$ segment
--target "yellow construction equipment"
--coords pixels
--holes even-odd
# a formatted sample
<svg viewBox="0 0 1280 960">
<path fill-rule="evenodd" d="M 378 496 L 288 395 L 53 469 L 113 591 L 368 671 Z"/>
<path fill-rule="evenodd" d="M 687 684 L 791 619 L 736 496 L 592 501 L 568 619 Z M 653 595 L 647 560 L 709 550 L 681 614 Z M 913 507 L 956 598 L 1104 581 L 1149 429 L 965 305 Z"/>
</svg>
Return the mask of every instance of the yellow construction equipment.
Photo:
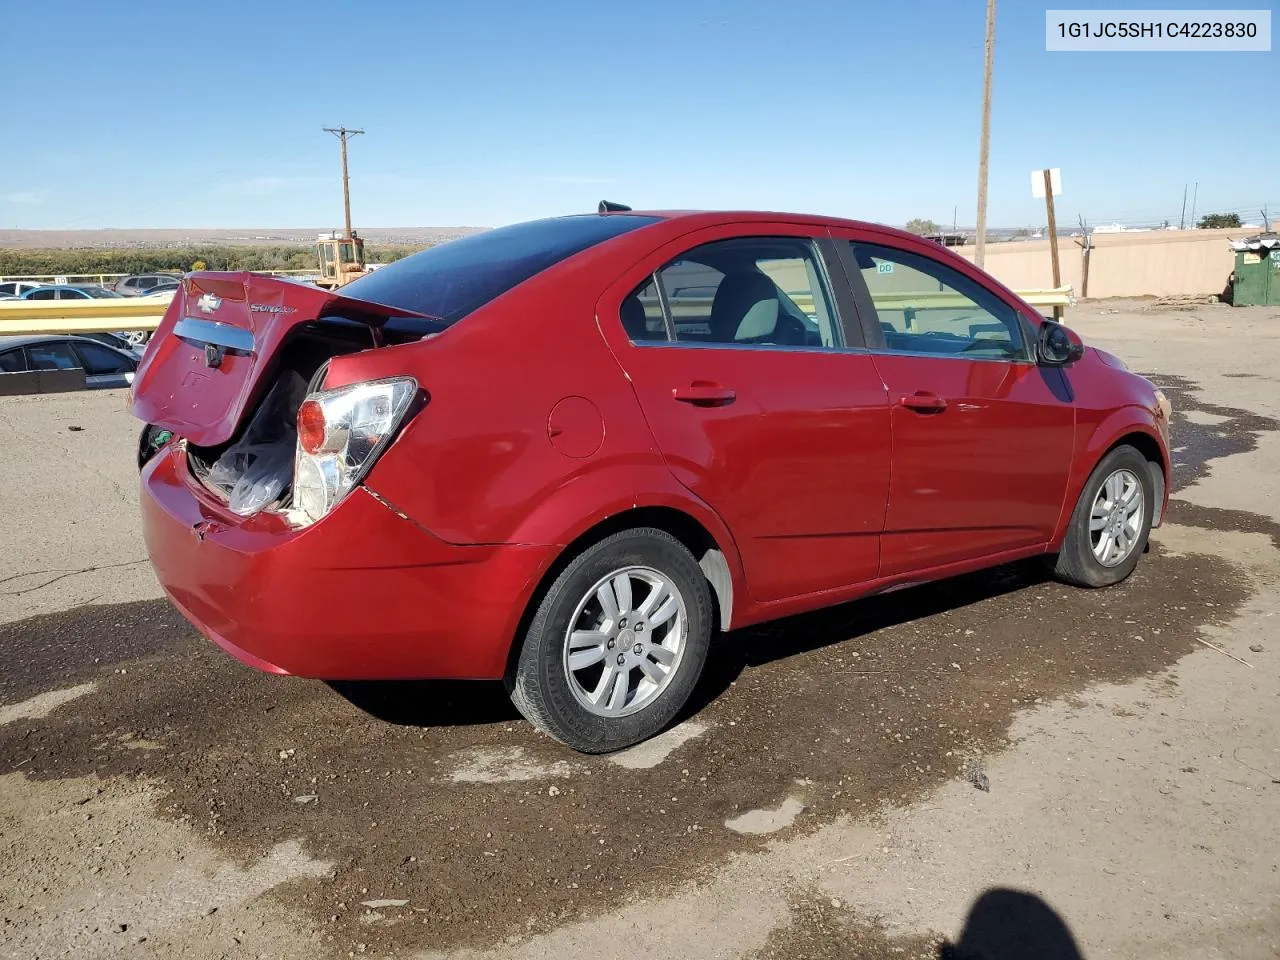
<svg viewBox="0 0 1280 960">
<path fill-rule="evenodd" d="M 350 236 L 344 238 L 335 231 L 329 234 L 320 234 L 317 240 L 317 251 L 319 260 L 320 274 L 314 283 L 329 290 L 338 287 L 368 272 L 364 257 L 364 242 L 353 230 Z"/>
</svg>

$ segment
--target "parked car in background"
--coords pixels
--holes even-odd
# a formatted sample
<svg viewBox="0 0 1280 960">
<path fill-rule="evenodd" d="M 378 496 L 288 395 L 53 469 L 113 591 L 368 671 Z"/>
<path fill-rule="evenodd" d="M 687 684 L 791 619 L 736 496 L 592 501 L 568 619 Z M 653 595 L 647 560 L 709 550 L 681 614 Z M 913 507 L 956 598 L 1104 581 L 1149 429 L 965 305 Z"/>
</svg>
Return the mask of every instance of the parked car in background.
<svg viewBox="0 0 1280 960">
<path fill-rule="evenodd" d="M 22 299 L 37 300 L 80 300 L 103 299 L 122 299 L 126 295 L 95 285 L 60 285 L 39 286 L 23 295 Z M 133 330 L 135 331 L 119 331 L 115 335 L 125 340 L 134 347 L 142 347 L 150 337 L 150 331 Z M 154 288 L 157 296 L 172 296 L 177 287 L 176 285 Z M 150 291 L 145 295 L 152 295 Z"/>
<path fill-rule="evenodd" d="M 59 284 L 38 286 L 24 293 L 21 298 L 31 300 L 59 300 L 118 299 L 123 295 L 99 286 Z"/>
<path fill-rule="evenodd" d="M 181 280 L 180 275 L 170 274 L 144 274 L 127 276 L 116 282 L 114 290 L 124 296 L 136 296 L 143 295 L 160 286 L 176 286 Z"/>
<path fill-rule="evenodd" d="M 86 386 L 93 388 L 122 387 L 132 384 L 139 361 L 135 355 L 94 340 L 75 336 L 41 335 L 0 337 L 0 373 L 84 369 Z"/>
<path fill-rule="evenodd" d="M 140 365 L 130 408 L 145 424 L 140 445 L 143 533 L 158 579 L 179 611 L 225 651 L 262 671 L 327 679 L 502 678 L 524 717 L 582 752 L 615 750 L 657 733 L 681 711 L 697 682 L 715 633 L 1037 555 L 1064 581 L 1092 588 L 1118 584 L 1134 570 L 1167 504 L 1169 403 L 1153 384 L 1034 308 L 947 247 L 899 230 L 842 219 L 772 213 L 639 213 L 603 211 L 504 227 L 434 246 L 331 292 L 249 273 L 190 273 Z"/>
<path fill-rule="evenodd" d="M 28 291 L 47 285 L 42 282 L 32 281 L 5 281 L 0 284 L 0 297 L 7 296 L 20 297 Z"/>
</svg>

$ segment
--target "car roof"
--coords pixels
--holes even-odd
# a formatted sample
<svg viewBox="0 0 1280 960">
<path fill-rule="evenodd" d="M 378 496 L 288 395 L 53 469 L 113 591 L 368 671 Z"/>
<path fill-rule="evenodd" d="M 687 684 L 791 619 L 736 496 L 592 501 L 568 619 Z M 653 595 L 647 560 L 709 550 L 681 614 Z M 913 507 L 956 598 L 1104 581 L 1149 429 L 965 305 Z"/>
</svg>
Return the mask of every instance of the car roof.
<svg viewBox="0 0 1280 960">
<path fill-rule="evenodd" d="M 691 228 L 739 222 L 782 222 L 814 226 L 848 228 L 874 231 L 887 234 L 919 239 L 917 235 L 898 228 L 874 222 L 826 215 L 757 210 L 649 210 L 613 211 L 588 215 L 603 216 L 645 216 L 664 221 L 680 221 Z"/>
<path fill-rule="evenodd" d="M 27 335 L 18 335 L 0 336 L 0 351 L 16 347 L 48 342 L 65 341 L 96 343 L 101 346 L 110 346 L 86 337 L 70 335 L 52 334 L 29 334 Z"/>
<path fill-rule="evenodd" d="M 0 336 L 0 350 L 43 342 L 69 339 L 62 335 L 47 335 L 20 335 Z"/>
</svg>

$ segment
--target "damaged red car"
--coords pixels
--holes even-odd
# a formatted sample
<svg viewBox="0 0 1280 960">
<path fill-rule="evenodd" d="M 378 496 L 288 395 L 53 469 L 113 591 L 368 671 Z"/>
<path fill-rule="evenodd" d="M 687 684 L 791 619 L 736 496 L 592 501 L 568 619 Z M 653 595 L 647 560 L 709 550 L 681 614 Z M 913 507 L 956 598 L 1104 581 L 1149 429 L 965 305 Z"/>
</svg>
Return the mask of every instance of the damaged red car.
<svg viewBox="0 0 1280 960">
<path fill-rule="evenodd" d="M 503 678 L 518 709 L 539 728 L 580 751 L 603 752 L 638 742 L 670 724 L 696 686 L 714 634 L 882 592 L 1040 554 L 1061 579 L 1092 588 L 1118 583 L 1132 572 L 1167 504 L 1169 404 L 1156 388 L 944 247 L 895 229 L 832 218 L 762 213 L 642 213 L 603 203 L 599 213 L 518 224 L 454 240 L 387 266 L 332 292 L 259 274 L 198 272 L 187 275 L 140 364 L 130 404 L 145 425 L 139 446 L 145 540 L 160 582 L 176 607 L 210 640 L 255 669 L 320 679 Z"/>
</svg>

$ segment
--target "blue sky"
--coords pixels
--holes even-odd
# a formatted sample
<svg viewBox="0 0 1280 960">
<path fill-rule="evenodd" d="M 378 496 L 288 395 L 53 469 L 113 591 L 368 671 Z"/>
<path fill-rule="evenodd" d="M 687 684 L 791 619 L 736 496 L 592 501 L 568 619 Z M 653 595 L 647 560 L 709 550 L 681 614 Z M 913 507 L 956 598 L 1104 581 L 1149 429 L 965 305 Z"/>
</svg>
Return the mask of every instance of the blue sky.
<svg viewBox="0 0 1280 960">
<path fill-rule="evenodd" d="M 974 223 L 984 17 L 984 0 L 771 0 L 601 0 L 362 2 L 74 2 L 8 3 L 2 65 L 5 134 L 0 144 L 0 228 L 331 226 L 342 222 L 337 141 L 320 128 L 344 124 L 368 131 L 351 143 L 353 218 L 357 226 L 495 225 L 538 216 L 590 210 L 602 196 L 639 207 L 762 208 L 827 213 L 897 223 L 915 216 Z M 1043 202 L 1030 198 L 1029 171 L 1047 165 L 1064 169 L 1059 220 L 1178 219 L 1184 183 L 1199 181 L 1197 211 L 1280 207 L 1280 129 L 1272 109 L 1280 77 L 1279 53 L 1045 53 L 1043 1 L 999 0 L 992 125 L 989 221 L 1000 226 L 1042 222 Z M 1212 3 L 1131 2 L 1130 7 L 1209 7 Z M 1273 0 L 1243 0 L 1230 6 L 1273 8 Z"/>
</svg>

